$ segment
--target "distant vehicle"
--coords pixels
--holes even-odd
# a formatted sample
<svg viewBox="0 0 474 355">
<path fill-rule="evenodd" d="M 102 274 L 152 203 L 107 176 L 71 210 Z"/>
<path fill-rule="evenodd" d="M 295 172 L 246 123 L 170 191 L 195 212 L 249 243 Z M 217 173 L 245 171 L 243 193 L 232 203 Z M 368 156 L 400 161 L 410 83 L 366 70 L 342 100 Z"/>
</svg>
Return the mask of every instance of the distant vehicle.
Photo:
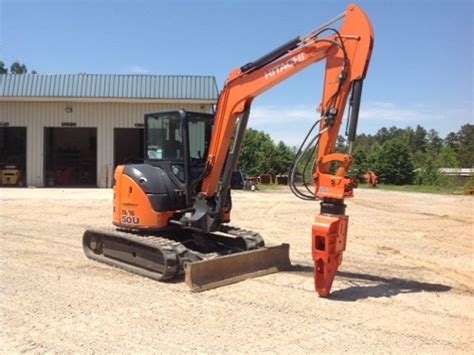
<svg viewBox="0 0 474 355">
<path fill-rule="evenodd" d="M 22 187 L 23 185 L 23 174 L 21 170 L 18 166 L 11 164 L 5 164 L 7 165 L 0 166 L 0 185 L 5 186 L 15 186 Z"/>
<path fill-rule="evenodd" d="M 231 181 L 231 189 L 243 189 L 244 186 L 245 176 L 239 169 L 238 171 L 234 171 L 232 174 Z"/>
<path fill-rule="evenodd" d="M 363 176 L 367 183 L 372 188 L 376 188 L 378 184 L 379 180 L 378 176 L 372 171 L 369 171 Z"/>
</svg>

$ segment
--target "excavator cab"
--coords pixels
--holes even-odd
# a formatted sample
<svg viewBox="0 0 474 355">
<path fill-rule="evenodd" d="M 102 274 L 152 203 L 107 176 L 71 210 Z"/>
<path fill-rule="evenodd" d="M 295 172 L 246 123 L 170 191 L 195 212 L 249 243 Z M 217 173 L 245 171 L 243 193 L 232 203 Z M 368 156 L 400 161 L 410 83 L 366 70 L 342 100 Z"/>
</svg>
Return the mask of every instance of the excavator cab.
<svg viewBox="0 0 474 355">
<path fill-rule="evenodd" d="M 204 170 L 211 138 L 214 118 L 212 114 L 199 113 L 181 110 L 177 111 L 145 114 L 145 163 L 163 169 L 178 185 L 182 185 L 184 191 L 186 190 L 185 186 L 189 186 L 203 174 Z"/>
<path fill-rule="evenodd" d="M 213 127 L 214 115 L 210 114 L 180 110 L 167 112 L 151 113 L 145 115 L 144 163 L 118 166 L 114 175 L 115 180 L 114 189 L 114 222 L 116 226 L 141 230 L 160 229 L 166 228 L 171 217 L 178 217 L 181 212 L 191 207 L 193 203 L 193 197 L 200 188 L 202 177 L 205 172 L 207 156 Z"/>
<path fill-rule="evenodd" d="M 256 276 L 288 269 L 290 265 L 288 244 L 266 247 L 262 238 L 258 233 L 221 224 L 215 233 L 205 233 L 195 228 L 185 228 L 181 221 L 189 213 L 195 210 L 194 204 L 203 179 L 207 173 L 207 159 L 214 123 L 214 115 L 181 110 L 168 112 L 145 114 L 144 163 L 119 165 L 114 172 L 114 198 L 113 219 L 114 229 L 87 229 L 83 237 L 83 247 L 86 257 L 160 281 L 176 278 L 185 273 L 185 283 L 195 292 L 220 286 Z"/>
<path fill-rule="evenodd" d="M 180 221 L 187 213 L 194 210 L 194 201 L 207 171 L 207 158 L 213 129 L 214 115 L 181 110 L 169 112 L 145 114 L 144 163 L 119 165 L 114 172 L 114 193 L 113 224 L 118 228 L 110 229 L 87 229 L 83 237 L 83 247 L 86 257 L 160 281 L 172 279 L 184 274 L 186 283 L 193 291 L 200 291 L 239 281 L 248 278 L 290 268 L 288 243 L 266 248 L 261 236 L 257 233 L 221 224 L 215 233 L 204 233 L 195 228 L 185 228 Z"/>
</svg>

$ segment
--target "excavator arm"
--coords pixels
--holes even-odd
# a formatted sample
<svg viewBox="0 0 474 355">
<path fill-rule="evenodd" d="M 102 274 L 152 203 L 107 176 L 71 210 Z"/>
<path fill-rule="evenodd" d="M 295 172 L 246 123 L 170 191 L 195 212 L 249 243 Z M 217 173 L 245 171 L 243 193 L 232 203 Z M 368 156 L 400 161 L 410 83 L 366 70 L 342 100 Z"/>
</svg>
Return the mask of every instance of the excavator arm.
<svg viewBox="0 0 474 355">
<path fill-rule="evenodd" d="M 252 99 L 315 63 L 326 59 L 326 67 L 322 102 L 319 107 L 321 115 L 318 133 L 313 175 L 314 183 L 313 199 L 321 200 L 321 211 L 314 222 L 312 232 L 312 251 L 315 267 L 315 288 L 322 297 L 328 295 L 337 269 L 342 260 L 342 253 L 345 248 L 347 231 L 348 218 L 345 214 L 344 198 L 352 195 L 351 181 L 346 174 L 352 160 L 351 155 L 334 153 L 335 147 L 347 101 L 352 90 L 348 138 L 350 151 L 354 142 L 363 80 L 367 72 L 374 39 L 371 23 L 365 13 L 355 5 L 351 4 L 347 8 L 346 12 L 305 36 L 296 38 L 257 60 L 232 71 L 229 76 L 218 100 L 214 130 L 209 149 L 206 174 L 202 182 L 202 187 L 195 204 L 214 210 L 214 216 L 225 214 L 224 207 L 228 202 L 231 174 L 236 168 L 245 130 L 249 116 Z M 345 19 L 339 30 L 329 28 L 331 24 L 341 19 Z"/>
</svg>

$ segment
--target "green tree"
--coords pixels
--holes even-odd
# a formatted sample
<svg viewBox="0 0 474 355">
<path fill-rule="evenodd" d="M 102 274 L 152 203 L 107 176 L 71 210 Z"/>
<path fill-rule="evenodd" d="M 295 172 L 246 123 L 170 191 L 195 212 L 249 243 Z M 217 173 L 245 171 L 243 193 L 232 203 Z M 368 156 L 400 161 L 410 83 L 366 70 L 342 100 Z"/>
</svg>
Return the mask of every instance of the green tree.
<svg viewBox="0 0 474 355">
<path fill-rule="evenodd" d="M 456 152 L 453 148 L 449 146 L 446 146 L 441 149 L 440 153 L 437 158 L 438 164 L 440 167 L 445 168 L 454 168 L 459 167 L 459 163 Z"/>
<path fill-rule="evenodd" d="M 294 151 L 291 148 L 284 144 L 281 140 L 276 147 L 273 162 L 273 169 L 276 174 L 287 174 L 294 159 L 295 155 Z"/>
<path fill-rule="evenodd" d="M 400 185 L 413 183 L 414 169 L 410 152 L 408 148 L 408 145 L 397 139 L 393 139 L 385 142 L 381 148 L 378 161 L 378 167 L 377 171 L 379 174 L 381 181 L 386 183 Z"/>
<path fill-rule="evenodd" d="M 356 145 L 359 147 L 368 147 L 372 145 L 375 141 L 375 140 L 374 136 L 365 134 L 360 134 L 362 135 L 358 135 L 356 141 Z"/>
<path fill-rule="evenodd" d="M 385 127 L 383 127 L 379 129 L 375 135 L 375 137 L 376 141 L 380 144 L 382 144 L 390 138 L 390 134 L 389 130 Z"/>
<path fill-rule="evenodd" d="M 474 124 L 464 124 L 458 132 L 457 136 L 459 141 L 458 152 L 458 157 L 461 167 L 468 168 L 474 167 Z"/>
<path fill-rule="evenodd" d="M 353 153 L 354 161 L 351 166 L 350 170 L 349 175 L 358 177 L 359 179 L 363 179 L 363 175 L 369 171 L 374 171 L 376 174 L 379 171 L 382 151 L 381 145 L 376 142 L 369 146 L 363 146 L 357 145 Z"/>
<path fill-rule="evenodd" d="M 10 73 L 15 74 L 23 74 L 27 73 L 27 68 L 25 64 L 21 64 L 17 61 L 13 63 L 12 64 L 10 67 Z"/>
<path fill-rule="evenodd" d="M 364 173 L 370 170 L 376 172 L 376 173 L 380 170 L 380 166 L 382 159 L 383 161 L 383 156 L 382 145 L 381 145 L 376 142 L 370 148 L 368 152 L 367 160 L 368 164 L 367 170 Z"/>
<path fill-rule="evenodd" d="M 431 154 L 438 155 L 440 152 L 443 146 L 443 139 L 439 137 L 439 135 L 437 131 L 431 128 L 428 132 L 427 136 L 428 144 L 428 150 Z"/>
<path fill-rule="evenodd" d="M 409 127 L 402 129 L 395 127 L 381 127 L 375 135 L 362 134 L 357 137 L 356 147 L 352 154 L 355 159 L 348 174 L 361 178 L 368 171 L 373 171 L 381 177 L 381 181 L 388 183 L 401 184 L 412 183 L 416 176 L 416 183 L 435 185 L 440 185 L 460 183 L 441 174 L 438 168 L 461 167 L 474 167 L 474 125 L 466 124 L 457 132 L 450 132 L 443 141 L 435 129 L 427 130 L 420 125 L 413 129 Z M 250 129 L 246 132 L 241 157 L 241 166 L 249 175 L 258 175 L 263 173 L 278 174 L 286 172 L 294 159 L 295 149 L 291 149 L 281 142 L 276 145 L 266 133 Z M 306 178 L 310 179 L 312 173 L 311 169 L 315 158 L 315 151 L 305 153 L 297 167 L 302 174 L 304 170 Z M 347 152 L 347 145 L 343 137 L 339 136 L 336 143 L 336 152 Z"/>
<path fill-rule="evenodd" d="M 459 144 L 459 139 L 456 133 L 455 132 L 451 132 L 445 137 L 444 141 L 444 145 L 452 148 L 456 151 L 457 151 Z"/>
<path fill-rule="evenodd" d="M 353 177 L 357 177 L 361 180 L 363 176 L 369 169 L 368 154 L 368 147 L 360 146 L 358 144 L 354 150 L 352 155 L 354 159 L 349 172 L 349 175 Z"/>
<path fill-rule="evenodd" d="M 28 72 L 26 65 L 21 63 L 17 61 L 16 61 L 10 65 L 10 73 L 13 74 L 24 74 Z M 7 74 L 8 72 L 8 68 L 3 61 L 0 60 L 0 74 Z M 36 74 L 38 73 L 34 70 L 30 73 L 32 74 Z"/>
<path fill-rule="evenodd" d="M 412 153 L 414 152 L 414 151 L 415 131 L 409 126 L 404 129 L 403 133 L 404 143 L 405 141 L 407 145 L 408 143 L 409 148 Z"/>
<path fill-rule="evenodd" d="M 422 126 L 418 125 L 415 129 L 413 140 L 413 148 L 412 146 L 413 151 L 419 151 L 424 152 L 426 151 L 427 139 L 427 131 Z"/>
<path fill-rule="evenodd" d="M 439 169 L 439 165 L 437 160 L 432 155 L 426 154 L 425 160 L 421 166 L 417 169 L 416 176 L 416 183 L 420 185 L 436 185 L 440 182 L 441 176 Z"/>
<path fill-rule="evenodd" d="M 5 74 L 9 71 L 8 70 L 6 67 L 4 62 L 0 60 L 0 74 Z"/>
<path fill-rule="evenodd" d="M 275 147 L 273 142 L 269 135 L 263 132 L 251 128 L 246 131 L 240 155 L 239 162 L 240 167 L 246 174 L 255 176 L 265 173 L 275 174 L 276 172 L 273 166 L 275 151 Z"/>
<path fill-rule="evenodd" d="M 418 150 L 419 151 L 414 151 L 412 154 L 412 161 L 415 167 L 422 167 L 425 162 L 427 158 L 428 155 L 429 157 L 429 154 L 423 152 Z"/>
</svg>

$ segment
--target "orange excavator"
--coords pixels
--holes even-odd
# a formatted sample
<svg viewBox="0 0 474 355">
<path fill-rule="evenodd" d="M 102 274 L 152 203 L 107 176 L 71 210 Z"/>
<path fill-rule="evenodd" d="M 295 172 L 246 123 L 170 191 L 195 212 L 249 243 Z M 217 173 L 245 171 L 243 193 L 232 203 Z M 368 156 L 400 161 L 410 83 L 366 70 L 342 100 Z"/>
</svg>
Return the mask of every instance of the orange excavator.
<svg viewBox="0 0 474 355">
<path fill-rule="evenodd" d="M 376 188 L 378 184 L 379 179 L 377 175 L 372 171 L 369 171 L 363 176 L 366 181 L 367 184 L 372 188 Z"/>
<path fill-rule="evenodd" d="M 355 140 L 363 80 L 366 74 L 374 42 L 372 26 L 366 14 L 352 3 L 345 12 L 306 35 L 297 37 L 258 59 L 233 70 L 228 77 L 218 100 L 215 114 L 180 111 L 145 114 L 145 159 L 143 164 L 128 164 L 117 167 L 114 176 L 113 229 L 88 229 L 83 235 L 83 248 L 87 257 L 157 280 L 169 280 L 185 274 L 185 282 L 194 290 L 199 291 L 257 276 L 290 268 L 289 244 L 266 246 L 259 233 L 229 226 L 232 205 L 230 189 L 232 173 L 237 166 L 239 154 L 254 98 L 315 63 L 326 59 L 323 97 L 319 109 L 320 115 L 298 151 L 289 176 L 289 185 L 295 195 L 305 200 L 320 200 L 320 210 L 312 226 L 312 255 L 314 262 L 315 290 L 323 297 L 328 296 L 346 244 L 348 217 L 345 213 L 344 198 L 352 196 L 352 181 L 346 175 L 352 160 L 350 153 Z M 347 101 L 349 101 L 347 131 L 349 146 L 349 155 L 334 152 Z M 304 187 L 296 182 L 296 176 L 306 176 L 299 171 L 303 168 L 312 167 L 309 181 L 304 180 Z M 338 30 L 329 26 L 341 19 L 343 24 Z"/>
</svg>

